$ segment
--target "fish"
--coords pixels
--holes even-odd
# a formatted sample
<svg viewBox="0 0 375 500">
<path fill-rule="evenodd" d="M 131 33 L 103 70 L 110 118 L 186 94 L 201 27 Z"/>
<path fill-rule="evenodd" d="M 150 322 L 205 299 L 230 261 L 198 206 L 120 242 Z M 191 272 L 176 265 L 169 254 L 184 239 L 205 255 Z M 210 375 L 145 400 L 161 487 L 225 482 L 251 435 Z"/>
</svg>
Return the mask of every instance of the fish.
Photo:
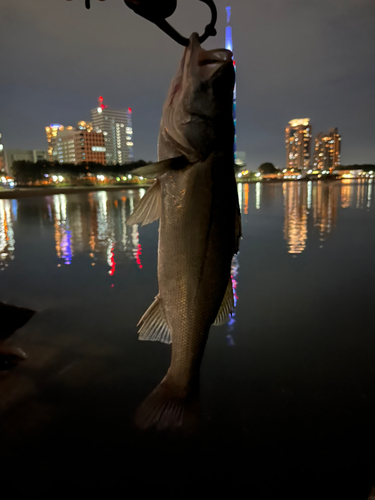
<svg viewBox="0 0 375 500">
<path fill-rule="evenodd" d="M 201 47 L 198 34 L 193 33 L 185 50 L 176 75 L 171 83 L 163 109 L 158 142 L 158 163 L 136 169 L 133 173 L 156 180 L 135 208 L 127 223 L 146 225 L 159 219 L 158 273 L 159 293 L 138 324 L 139 340 L 158 341 L 171 345 L 171 364 L 164 379 L 140 406 L 135 416 L 136 424 L 141 429 L 154 428 L 158 429 L 187 430 L 195 429 L 198 421 L 200 369 L 211 325 L 226 324 L 234 308 L 231 272 L 232 257 L 238 252 L 241 233 L 240 214 L 234 168 L 233 92 L 235 79 L 233 56 L 229 50 L 221 49 L 206 51 Z"/>
</svg>

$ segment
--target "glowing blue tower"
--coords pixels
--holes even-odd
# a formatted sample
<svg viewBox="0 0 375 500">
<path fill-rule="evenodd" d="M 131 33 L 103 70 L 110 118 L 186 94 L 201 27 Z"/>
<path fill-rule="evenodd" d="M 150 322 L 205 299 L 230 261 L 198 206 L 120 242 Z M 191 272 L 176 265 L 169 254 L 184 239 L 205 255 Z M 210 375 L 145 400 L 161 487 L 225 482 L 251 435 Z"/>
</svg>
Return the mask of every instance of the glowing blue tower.
<svg viewBox="0 0 375 500">
<path fill-rule="evenodd" d="M 230 25 L 231 11 L 231 7 L 226 7 L 227 17 L 226 37 L 225 40 L 225 48 L 233 52 L 232 28 Z M 237 143 L 237 138 L 236 115 L 236 85 L 235 83 L 233 98 L 233 116 L 235 132 L 234 141 L 234 157 L 236 161 Z M 236 73 L 236 65 L 235 60 L 233 62 L 235 71 Z"/>
</svg>

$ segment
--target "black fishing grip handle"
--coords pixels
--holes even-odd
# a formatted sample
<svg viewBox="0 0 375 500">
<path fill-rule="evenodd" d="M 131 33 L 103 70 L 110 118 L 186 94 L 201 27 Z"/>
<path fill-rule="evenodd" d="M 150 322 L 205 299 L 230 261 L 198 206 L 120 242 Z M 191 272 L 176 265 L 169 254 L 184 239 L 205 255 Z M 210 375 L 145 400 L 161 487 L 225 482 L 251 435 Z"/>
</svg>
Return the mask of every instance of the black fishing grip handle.
<svg viewBox="0 0 375 500">
<path fill-rule="evenodd" d="M 124 0 L 125 4 L 134 11 L 134 12 L 155 24 L 163 31 L 179 44 L 187 47 L 189 44 L 189 39 L 183 36 L 178 32 L 166 21 L 166 17 L 169 17 L 175 11 L 175 6 L 169 11 L 167 16 L 159 15 L 156 10 L 152 11 L 148 6 L 144 6 Z M 213 0 L 199 0 L 207 5 L 211 11 L 211 21 L 205 28 L 203 35 L 199 37 L 200 44 L 207 40 L 211 36 L 215 36 L 217 33 L 215 27 L 217 20 L 217 9 Z"/>
<path fill-rule="evenodd" d="M 128 1 L 124 0 L 126 5 L 139 15 L 154 23 L 163 31 L 178 43 L 187 47 L 189 44 L 189 39 L 183 36 L 178 32 L 167 22 L 165 17 L 157 15 L 155 12 L 147 12 L 147 9 L 140 4 L 132 4 Z M 217 20 L 217 9 L 213 0 L 199 0 L 207 5 L 211 11 L 211 19 L 210 24 L 206 25 L 204 33 L 199 38 L 199 42 L 202 43 L 207 40 L 211 36 L 216 36 L 217 32 L 215 28 Z M 85 5 L 87 9 L 90 9 L 90 0 L 85 0 Z M 173 5 L 171 10 L 166 17 L 168 17 L 174 12 L 175 8 Z"/>
<path fill-rule="evenodd" d="M 87 9 L 90 9 L 90 0 L 85 0 L 85 5 Z M 104 0 L 98 0 L 101 1 L 106 1 Z"/>
<path fill-rule="evenodd" d="M 91 5 L 90 4 L 90 0 L 85 0 L 85 5 L 86 9 L 90 9 Z M 101 1 L 106 1 L 104 0 L 98 0 Z M 71 0 L 67 0 L 69 1 Z"/>
</svg>

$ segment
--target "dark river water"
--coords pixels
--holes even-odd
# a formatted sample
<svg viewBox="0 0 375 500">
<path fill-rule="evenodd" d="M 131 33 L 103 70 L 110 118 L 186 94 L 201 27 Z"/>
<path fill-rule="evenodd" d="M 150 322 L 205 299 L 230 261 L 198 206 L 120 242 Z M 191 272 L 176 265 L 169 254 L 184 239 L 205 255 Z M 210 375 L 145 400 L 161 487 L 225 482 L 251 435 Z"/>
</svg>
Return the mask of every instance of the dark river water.
<svg viewBox="0 0 375 500">
<path fill-rule="evenodd" d="M 15 498 L 115 498 L 160 496 L 164 498 L 218 497 L 279 498 L 285 493 L 291 498 L 337 498 L 366 499 L 375 481 L 375 345 L 374 298 L 375 272 L 375 230 L 374 183 L 344 181 L 340 182 L 299 182 L 238 185 L 243 231 L 240 252 L 233 262 L 233 282 L 236 300 L 235 314 L 226 326 L 212 327 L 201 370 L 201 427 L 192 437 L 143 433 L 132 427 L 135 409 L 163 377 L 170 363 L 170 346 L 137 340 L 136 324 L 157 293 L 157 223 L 144 227 L 126 227 L 126 220 L 145 190 L 127 190 L 0 201 L 0 301 L 37 310 L 35 316 L 8 341 L 26 352 L 29 358 L 7 373 L 0 373 L 0 444 L 2 481 Z"/>
</svg>

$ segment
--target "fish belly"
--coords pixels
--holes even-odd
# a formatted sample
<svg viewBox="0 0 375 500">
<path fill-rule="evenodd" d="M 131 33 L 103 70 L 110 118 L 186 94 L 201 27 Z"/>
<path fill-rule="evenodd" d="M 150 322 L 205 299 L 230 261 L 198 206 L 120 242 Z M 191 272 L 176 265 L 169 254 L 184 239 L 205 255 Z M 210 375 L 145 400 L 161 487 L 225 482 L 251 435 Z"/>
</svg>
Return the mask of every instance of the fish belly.
<svg viewBox="0 0 375 500">
<path fill-rule="evenodd" d="M 160 300 L 171 333 L 172 343 L 172 359 L 169 374 L 177 385 L 185 386 L 194 383 L 197 379 L 202 358 L 210 327 L 215 320 L 224 296 L 230 277 L 230 267 L 233 254 L 235 235 L 236 199 L 237 194 L 233 169 L 230 156 L 213 154 L 205 163 L 197 163 L 182 170 L 171 171 L 161 176 L 162 206 L 159 233 L 158 275 Z"/>
</svg>

